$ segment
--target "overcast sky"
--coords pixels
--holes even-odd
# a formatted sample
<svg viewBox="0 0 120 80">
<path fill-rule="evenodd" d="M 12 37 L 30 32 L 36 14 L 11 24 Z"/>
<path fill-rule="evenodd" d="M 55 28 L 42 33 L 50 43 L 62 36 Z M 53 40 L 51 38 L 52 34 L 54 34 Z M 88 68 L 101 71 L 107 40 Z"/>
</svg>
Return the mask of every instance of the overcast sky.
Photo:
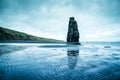
<svg viewBox="0 0 120 80">
<path fill-rule="evenodd" d="M 78 26 L 80 34 L 80 41 L 120 41 L 120 0 L 0 0 L 0 26 L 11 29 L 24 32 L 30 34 L 37 36 L 44 37 L 53 38 L 55 39 L 66 40 L 66 38 L 68 26 L 69 17 L 72 16 L 74 16 L 78 24 Z"/>
</svg>

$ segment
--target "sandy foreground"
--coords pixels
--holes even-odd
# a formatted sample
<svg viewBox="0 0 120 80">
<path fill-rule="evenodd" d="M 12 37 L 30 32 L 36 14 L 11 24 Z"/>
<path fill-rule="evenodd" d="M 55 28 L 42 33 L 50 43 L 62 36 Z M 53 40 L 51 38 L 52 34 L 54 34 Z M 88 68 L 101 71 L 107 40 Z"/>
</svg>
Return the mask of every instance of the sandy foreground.
<svg viewBox="0 0 120 80">
<path fill-rule="evenodd" d="M 48 44 L 28 43 L 1 43 L 0 46 L 0 80 L 116 80 L 120 79 L 120 49 L 119 47 L 120 43 L 85 43 L 81 46 L 77 45 L 66 46 L 66 44 Z"/>
</svg>

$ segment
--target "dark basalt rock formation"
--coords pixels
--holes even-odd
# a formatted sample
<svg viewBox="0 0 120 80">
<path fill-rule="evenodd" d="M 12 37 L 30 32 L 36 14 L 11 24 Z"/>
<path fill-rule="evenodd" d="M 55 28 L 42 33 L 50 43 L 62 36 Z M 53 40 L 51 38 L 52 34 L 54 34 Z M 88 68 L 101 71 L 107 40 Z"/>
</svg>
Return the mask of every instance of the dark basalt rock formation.
<svg viewBox="0 0 120 80">
<path fill-rule="evenodd" d="M 74 19 L 74 17 L 70 17 L 69 22 L 68 28 L 67 39 L 67 43 L 79 43 L 79 33 L 77 23 Z"/>
</svg>

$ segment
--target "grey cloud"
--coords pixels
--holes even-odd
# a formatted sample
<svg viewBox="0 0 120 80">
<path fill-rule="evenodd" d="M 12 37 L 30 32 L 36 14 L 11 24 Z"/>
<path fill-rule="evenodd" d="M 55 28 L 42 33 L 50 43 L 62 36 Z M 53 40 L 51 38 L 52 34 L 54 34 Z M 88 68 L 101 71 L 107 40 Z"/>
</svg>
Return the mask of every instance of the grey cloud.
<svg viewBox="0 0 120 80">
<path fill-rule="evenodd" d="M 78 20 L 78 24 L 81 21 L 87 23 L 88 23 L 88 31 L 89 33 L 90 27 L 94 29 L 98 27 L 93 25 L 97 24 L 103 27 L 100 27 L 101 30 L 104 30 L 105 28 L 109 29 L 109 26 L 104 28 L 105 24 L 113 24 L 119 23 L 120 21 L 119 16 L 120 18 L 120 0 L 0 0 L 0 26 L 4 25 L 7 27 L 11 26 L 13 27 L 9 27 L 12 29 L 16 28 L 14 27 L 15 25 L 17 30 L 22 30 L 23 28 L 24 27 L 29 26 L 26 28 L 31 28 L 31 32 L 33 32 L 32 29 L 40 30 L 40 32 L 45 32 L 46 30 L 46 34 L 50 31 L 55 31 L 60 33 L 61 32 L 65 33 L 65 31 L 64 31 L 67 25 L 66 25 L 67 23 L 66 18 L 72 15 L 75 16 L 76 16 L 77 13 Z M 80 29 L 84 31 L 86 30 L 84 29 L 85 27 L 87 31 L 87 27 L 81 25 L 83 23 L 80 23 Z M 111 26 L 110 25 L 110 29 L 113 29 L 118 30 L 113 26 L 115 25 Z M 57 22 L 58 26 L 57 27 L 53 25 Z M 90 20 L 92 20 L 92 25 L 89 24 Z M 84 13 L 88 15 L 88 17 L 85 17 Z M 62 26 L 62 28 L 60 31 L 60 27 Z M 22 25 L 23 27 L 21 28 L 20 26 Z M 61 24 L 66 24 L 64 25 L 60 25 Z M 120 33 L 116 33 L 114 34 L 118 34 Z M 83 16 L 80 15 L 83 14 Z M 58 28 L 59 30 L 59 31 L 57 30 Z M 81 18 L 83 19 L 78 19 Z M 93 32 L 95 33 L 94 30 Z M 104 24 L 102 23 L 106 23 Z M 95 20 L 97 21 L 94 21 Z M 20 28 L 17 28 L 18 27 Z M 39 34 L 39 31 L 38 32 Z"/>
<path fill-rule="evenodd" d="M 35 9 L 42 7 L 40 6 L 44 6 L 43 5 L 48 7 L 48 9 L 51 9 L 56 6 L 62 7 L 64 6 L 68 7 L 66 6 L 71 6 L 78 11 L 83 11 L 93 14 L 103 15 L 104 17 L 104 15 L 107 16 L 120 16 L 119 13 L 120 15 L 120 0 L 0 0 L 0 11 L 4 13 L 7 12 L 14 14 L 14 13 L 18 14 L 19 13 L 30 13 L 32 9 L 33 10 L 37 10 Z M 95 8 L 96 6 L 96 10 Z"/>
<path fill-rule="evenodd" d="M 70 0 L 69 3 L 69 5 L 71 5 L 77 10 L 82 12 L 83 11 L 87 13 L 95 15 L 96 13 L 96 15 L 107 16 L 111 17 L 114 16 L 120 16 L 119 13 L 120 15 L 120 7 L 119 9 L 120 5 L 120 0 Z"/>
<path fill-rule="evenodd" d="M 0 0 L 0 11 L 4 13 L 7 12 L 7 11 L 12 13 L 16 12 L 20 13 L 18 12 L 30 12 L 32 10 L 37 10 L 35 9 L 39 8 L 44 5 L 45 6 L 46 6 L 50 9 L 52 7 L 56 5 L 61 4 L 62 1 L 60 0 Z"/>
</svg>

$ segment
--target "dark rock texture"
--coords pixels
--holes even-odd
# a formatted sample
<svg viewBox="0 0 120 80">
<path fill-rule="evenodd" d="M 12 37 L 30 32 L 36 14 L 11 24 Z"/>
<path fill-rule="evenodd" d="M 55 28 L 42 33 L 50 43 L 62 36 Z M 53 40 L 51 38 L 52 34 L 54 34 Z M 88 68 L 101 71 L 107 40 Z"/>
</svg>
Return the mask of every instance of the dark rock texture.
<svg viewBox="0 0 120 80">
<path fill-rule="evenodd" d="M 79 43 L 79 33 L 77 23 L 74 19 L 74 17 L 70 17 L 69 22 L 68 29 L 67 38 L 67 42 L 73 43 L 76 42 L 74 43 Z"/>
</svg>

